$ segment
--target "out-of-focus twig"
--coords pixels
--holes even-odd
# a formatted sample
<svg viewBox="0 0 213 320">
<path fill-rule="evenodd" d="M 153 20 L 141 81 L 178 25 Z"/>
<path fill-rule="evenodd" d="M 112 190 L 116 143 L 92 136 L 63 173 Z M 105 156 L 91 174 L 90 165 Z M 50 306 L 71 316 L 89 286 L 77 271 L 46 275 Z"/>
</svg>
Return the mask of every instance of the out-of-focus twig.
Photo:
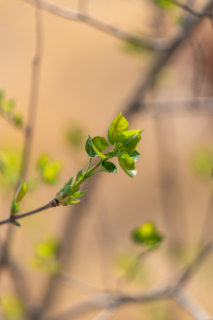
<svg viewBox="0 0 213 320">
<path fill-rule="evenodd" d="M 105 33 L 109 34 L 119 39 L 133 43 L 136 43 L 142 46 L 151 50 L 161 51 L 170 50 L 170 41 L 164 39 L 142 38 L 138 36 L 134 35 L 116 27 L 108 24 L 96 19 L 81 11 L 76 11 L 48 0 L 43 0 L 39 2 L 39 7 L 44 10 L 56 15 L 67 19 L 81 22 L 86 24 Z M 35 4 L 35 0 L 23 0 L 31 4 Z"/>
<path fill-rule="evenodd" d="M 168 0 L 172 3 L 186 11 L 191 14 L 195 16 L 196 17 L 201 18 L 203 17 L 212 18 L 213 16 L 211 12 L 198 12 L 194 10 L 191 6 L 187 5 L 175 0 Z"/>
<path fill-rule="evenodd" d="M 208 314 L 203 308 L 195 299 L 195 298 L 190 295 L 189 292 L 188 292 L 182 288 L 178 288 L 172 292 L 171 295 L 171 296 L 176 303 L 182 307 L 187 313 L 189 313 L 194 320 L 212 320 L 213 318 L 213 317 Z"/>
</svg>

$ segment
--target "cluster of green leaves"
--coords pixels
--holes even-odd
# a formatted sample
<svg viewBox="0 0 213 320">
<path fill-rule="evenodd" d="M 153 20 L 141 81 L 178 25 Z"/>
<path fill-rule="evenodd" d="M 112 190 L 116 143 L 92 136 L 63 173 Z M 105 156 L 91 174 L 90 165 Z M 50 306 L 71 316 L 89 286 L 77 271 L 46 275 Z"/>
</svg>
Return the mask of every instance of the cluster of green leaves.
<svg viewBox="0 0 213 320">
<path fill-rule="evenodd" d="M 58 240 L 54 238 L 50 238 L 45 241 L 42 242 L 37 245 L 35 250 L 36 252 L 36 257 L 31 260 L 31 265 L 36 269 L 40 271 L 43 271 L 53 275 L 59 274 L 61 271 L 61 266 L 58 260 L 59 242 Z"/>
<path fill-rule="evenodd" d="M 15 196 L 12 201 L 11 208 L 11 216 L 13 216 L 19 211 L 20 207 L 20 203 L 23 198 L 25 195 L 28 189 L 27 185 L 24 181 L 23 183 L 21 183 L 16 192 Z M 19 222 L 15 220 L 11 222 L 16 226 L 20 226 Z"/>
<path fill-rule="evenodd" d="M 75 204 L 79 202 L 77 198 L 83 195 L 87 191 L 79 191 L 79 188 L 82 183 L 90 178 L 94 175 L 100 172 L 117 173 L 117 168 L 114 163 L 113 163 L 108 160 L 117 156 L 120 166 L 128 176 L 133 177 L 137 174 L 135 163 L 138 159 L 140 155 L 136 149 L 141 138 L 141 134 L 142 130 L 129 130 L 129 123 L 120 113 L 111 123 L 108 130 L 108 140 L 104 137 L 97 136 L 93 138 L 89 136 L 86 142 L 85 149 L 90 158 L 89 165 L 84 173 L 83 169 L 79 170 L 74 181 L 73 177 L 66 183 L 62 187 L 56 196 L 60 204 L 65 205 Z M 98 156 L 100 159 L 98 163 L 91 168 L 90 167 L 92 159 Z M 114 146 L 113 150 L 107 153 L 102 153 L 109 148 L 109 144 Z M 95 170 L 99 168 L 99 171 Z"/>
<path fill-rule="evenodd" d="M 0 90 L 0 113 L 13 123 L 14 125 L 20 128 L 24 127 L 23 126 L 23 120 L 22 115 L 18 112 L 14 111 L 14 107 L 15 105 L 13 99 L 7 100 L 4 99 L 4 94 L 2 90 Z"/>
<path fill-rule="evenodd" d="M 163 236 L 159 233 L 153 223 L 149 222 L 146 222 L 138 228 L 132 231 L 131 236 L 134 242 L 138 244 L 142 245 L 148 248 L 153 249 L 157 248 L 162 241 L 163 240 Z"/>
<path fill-rule="evenodd" d="M 48 154 L 42 154 L 39 158 L 37 162 L 37 168 L 44 182 L 52 184 L 57 182 L 59 173 L 60 172 L 62 168 L 62 164 L 61 160 L 52 160 L 51 156 Z"/>
</svg>

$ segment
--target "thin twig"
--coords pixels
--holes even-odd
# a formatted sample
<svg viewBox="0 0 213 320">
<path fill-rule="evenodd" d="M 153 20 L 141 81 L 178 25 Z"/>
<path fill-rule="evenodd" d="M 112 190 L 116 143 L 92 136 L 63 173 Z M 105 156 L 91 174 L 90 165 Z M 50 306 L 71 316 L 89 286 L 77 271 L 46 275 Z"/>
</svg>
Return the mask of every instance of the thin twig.
<svg viewBox="0 0 213 320">
<path fill-rule="evenodd" d="M 203 308 L 187 291 L 182 288 L 178 288 L 171 293 L 171 297 L 188 313 L 191 315 L 194 320 L 212 320 L 213 318 L 213 317 L 208 314 Z"/>
<path fill-rule="evenodd" d="M 204 17 L 211 18 L 213 17 L 212 13 L 205 12 L 207 13 L 202 12 L 198 12 L 194 10 L 189 6 L 185 4 L 180 3 L 179 1 L 173 0 L 168 0 L 172 3 L 181 8 L 185 11 L 186 11 L 191 14 L 195 16 L 195 17 L 202 18 Z"/>
<path fill-rule="evenodd" d="M 17 220 L 39 212 L 46 210 L 46 209 L 58 206 L 58 201 L 57 203 L 56 199 L 53 199 L 46 205 L 31 211 L 18 215 L 11 216 L 6 219 L 0 221 L 0 225 L 6 224 L 8 223 L 12 223 Z"/>
<path fill-rule="evenodd" d="M 170 50 L 170 42 L 165 39 L 153 39 L 148 37 L 143 39 L 132 34 L 110 25 L 94 18 L 81 11 L 76 11 L 48 0 L 43 0 L 39 2 L 39 7 L 44 10 L 56 15 L 70 20 L 77 21 L 84 23 L 96 29 L 113 36 L 122 40 L 127 41 L 132 43 L 136 43 L 142 46 L 151 50 L 161 51 Z M 31 4 L 35 4 L 35 0 L 23 0 Z"/>
</svg>

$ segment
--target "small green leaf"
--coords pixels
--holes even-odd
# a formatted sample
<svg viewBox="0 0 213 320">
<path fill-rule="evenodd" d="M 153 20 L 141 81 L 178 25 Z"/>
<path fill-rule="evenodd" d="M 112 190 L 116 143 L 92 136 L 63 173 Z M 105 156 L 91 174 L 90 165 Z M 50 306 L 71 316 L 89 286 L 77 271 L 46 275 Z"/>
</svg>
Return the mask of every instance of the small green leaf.
<svg viewBox="0 0 213 320">
<path fill-rule="evenodd" d="M 125 173 L 131 177 L 134 177 L 137 173 L 137 171 L 135 167 L 134 159 L 130 157 L 128 153 L 125 151 L 119 151 L 118 154 L 118 160 L 121 167 L 124 171 Z"/>
<path fill-rule="evenodd" d="M 11 215 L 14 215 L 19 211 L 20 207 L 20 203 L 16 203 L 14 199 L 12 200 L 11 209 Z"/>
<path fill-rule="evenodd" d="M 85 145 L 85 149 L 87 153 L 89 156 L 90 157 L 92 158 L 97 156 L 97 154 L 93 148 L 92 145 L 92 140 L 90 136 L 89 136 L 87 140 Z"/>
<path fill-rule="evenodd" d="M 115 164 L 109 161 L 103 161 L 101 165 L 101 170 L 105 172 L 113 173 L 117 173 L 117 167 L 114 165 Z"/>
<path fill-rule="evenodd" d="M 63 185 L 60 190 L 59 193 L 63 192 L 66 187 L 67 187 L 67 183 L 63 184 Z"/>
<path fill-rule="evenodd" d="M 134 242 L 153 248 L 156 248 L 163 239 L 163 238 L 157 231 L 155 227 L 152 222 L 147 222 L 139 227 L 138 229 L 133 230 L 132 234 L 131 235 Z"/>
<path fill-rule="evenodd" d="M 37 161 L 37 167 L 39 170 L 43 170 L 48 163 L 50 163 L 51 159 L 50 155 L 48 154 L 42 154 Z"/>
<path fill-rule="evenodd" d="M 78 191 L 73 193 L 72 198 L 76 198 L 81 196 L 87 192 L 87 190 L 85 191 Z"/>
<path fill-rule="evenodd" d="M 67 185 L 71 185 L 73 180 L 73 177 L 71 177 L 69 181 L 68 180 Z"/>
<path fill-rule="evenodd" d="M 161 9 L 165 10 L 166 9 L 172 9 L 170 8 L 174 7 L 174 5 L 171 1 L 167 0 L 154 0 L 155 5 Z"/>
<path fill-rule="evenodd" d="M 23 198 L 25 195 L 28 189 L 27 185 L 24 181 L 24 183 L 22 183 L 19 187 L 16 192 L 15 198 L 15 202 L 20 202 Z"/>
<path fill-rule="evenodd" d="M 69 185 L 68 185 L 64 188 L 63 193 L 64 195 L 68 196 L 72 195 L 74 189 L 73 186 Z"/>
<path fill-rule="evenodd" d="M 55 183 L 58 177 L 58 175 L 60 171 L 62 168 L 61 161 L 55 161 L 50 163 L 49 163 L 45 166 L 43 170 L 42 175 L 45 181 L 49 183 Z"/>
<path fill-rule="evenodd" d="M 47 260 L 51 259 L 56 258 L 59 246 L 59 244 L 57 240 L 55 239 L 51 239 L 44 242 L 40 243 L 36 246 L 36 254 L 40 257 Z"/>
<path fill-rule="evenodd" d="M 127 120 L 121 115 L 121 112 L 112 122 L 109 127 L 108 132 L 108 139 L 109 143 L 113 145 L 117 142 L 120 142 L 122 137 L 122 133 L 123 131 L 127 131 L 129 128 L 129 124 Z"/>
<path fill-rule="evenodd" d="M 141 134 L 142 130 L 133 130 L 129 131 L 126 131 L 122 133 L 122 139 L 121 141 L 127 152 L 130 152 L 135 150 L 136 149 L 141 138 Z"/>
<path fill-rule="evenodd" d="M 23 127 L 23 119 L 22 114 L 18 113 L 14 113 L 13 116 L 13 121 L 15 125 L 21 128 Z"/>
<path fill-rule="evenodd" d="M 79 203 L 81 201 L 78 199 L 76 199 L 72 197 L 69 198 L 65 200 L 60 201 L 60 203 L 67 205 L 71 205 Z"/>
<path fill-rule="evenodd" d="M 133 152 L 132 150 L 129 154 L 130 157 L 134 159 L 134 162 L 136 162 L 141 154 L 135 150 Z"/>
<path fill-rule="evenodd" d="M 98 155 L 99 156 L 102 158 L 106 158 L 106 155 L 102 154 L 102 151 L 108 149 L 109 145 L 106 139 L 103 137 L 102 137 L 97 136 L 92 139 L 92 146 L 95 151 Z"/>
<path fill-rule="evenodd" d="M 83 172 L 82 174 L 83 169 L 79 170 L 76 176 L 76 182 L 79 181 L 81 181 L 83 178 Z"/>
<path fill-rule="evenodd" d="M 14 105 L 15 105 L 13 100 L 9 100 L 5 102 L 4 106 L 4 110 L 6 113 L 10 113 L 14 107 Z"/>
<path fill-rule="evenodd" d="M 12 224 L 16 226 L 21 227 L 21 224 L 15 220 L 15 221 L 12 222 Z"/>
</svg>

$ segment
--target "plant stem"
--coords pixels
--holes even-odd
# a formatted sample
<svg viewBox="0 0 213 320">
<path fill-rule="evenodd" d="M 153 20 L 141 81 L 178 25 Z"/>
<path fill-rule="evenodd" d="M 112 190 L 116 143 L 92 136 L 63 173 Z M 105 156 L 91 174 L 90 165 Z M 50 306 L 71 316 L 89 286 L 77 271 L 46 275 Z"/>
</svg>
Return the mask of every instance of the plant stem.
<svg viewBox="0 0 213 320">
<path fill-rule="evenodd" d="M 49 208 L 58 206 L 58 202 L 54 199 L 52 200 L 46 205 L 31 211 L 18 215 L 11 216 L 8 218 L 4 220 L 0 221 L 0 225 L 8 223 L 12 223 L 12 222 L 25 217 L 39 212 L 42 211 L 43 211 Z"/>
</svg>

